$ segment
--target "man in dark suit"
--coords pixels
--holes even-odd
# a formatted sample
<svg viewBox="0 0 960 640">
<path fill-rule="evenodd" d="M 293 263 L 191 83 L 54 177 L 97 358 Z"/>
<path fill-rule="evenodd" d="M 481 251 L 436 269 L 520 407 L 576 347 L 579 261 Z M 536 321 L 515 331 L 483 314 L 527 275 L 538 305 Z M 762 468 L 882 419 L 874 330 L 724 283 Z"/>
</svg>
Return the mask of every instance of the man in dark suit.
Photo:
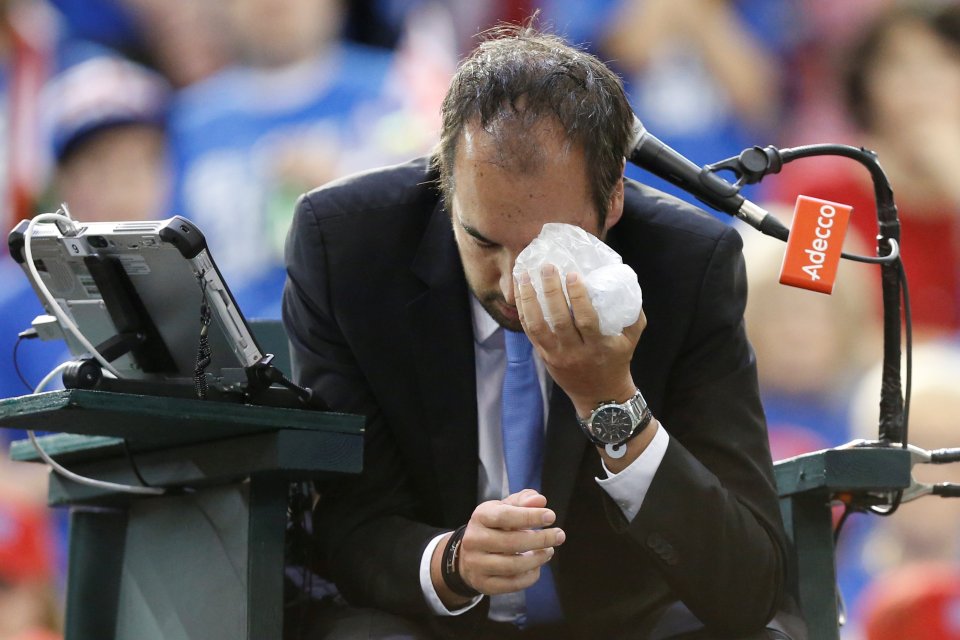
<svg viewBox="0 0 960 640">
<path fill-rule="evenodd" d="M 340 180 L 301 198 L 288 241 L 284 318 L 292 346 L 295 375 L 334 410 L 367 415 L 363 474 L 322 482 L 314 524 L 324 570 L 350 605 L 321 624 L 331 637 L 349 637 L 386 621 L 382 638 L 413 621 L 425 637 L 666 637 L 694 631 L 694 637 L 786 638 L 763 628 L 783 604 L 788 564 L 753 357 L 742 321 L 746 290 L 738 233 L 692 207 L 622 177 L 633 117 L 617 77 L 598 60 L 555 39 L 520 27 L 488 40 L 459 68 L 443 106 L 444 128 L 436 156 Z M 516 256 L 549 221 L 573 224 L 603 239 L 636 271 L 644 296 L 644 313 L 618 336 L 603 336 L 580 274 L 564 273 L 569 306 L 556 268 L 544 268 L 545 309 L 537 302 L 527 274 L 512 275 Z M 500 435 L 506 341 L 529 336 L 544 404 L 542 476 L 522 490 L 511 490 L 510 447 Z M 560 607 L 546 608 L 537 592 L 555 595 Z"/>
</svg>

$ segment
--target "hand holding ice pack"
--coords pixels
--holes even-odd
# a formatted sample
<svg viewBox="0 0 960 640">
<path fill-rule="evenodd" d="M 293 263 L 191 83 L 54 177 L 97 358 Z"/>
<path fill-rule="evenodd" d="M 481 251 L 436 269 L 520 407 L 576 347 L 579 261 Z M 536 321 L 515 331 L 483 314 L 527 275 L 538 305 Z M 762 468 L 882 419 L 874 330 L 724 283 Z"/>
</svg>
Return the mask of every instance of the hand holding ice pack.
<svg viewBox="0 0 960 640">
<path fill-rule="evenodd" d="M 598 314 L 601 334 L 610 336 L 622 333 L 623 328 L 637 322 L 642 306 L 642 294 L 634 270 L 623 263 L 619 255 L 597 238 L 577 226 L 559 223 L 549 223 L 544 225 L 539 235 L 518 256 L 513 273 L 515 278 L 524 272 L 528 273 L 547 322 L 553 328 L 554 324 L 546 310 L 541 275 L 541 269 L 544 264 L 552 264 L 558 269 L 565 296 L 569 304 L 569 297 L 566 290 L 566 274 L 573 272 L 581 274 L 591 301 Z"/>
</svg>

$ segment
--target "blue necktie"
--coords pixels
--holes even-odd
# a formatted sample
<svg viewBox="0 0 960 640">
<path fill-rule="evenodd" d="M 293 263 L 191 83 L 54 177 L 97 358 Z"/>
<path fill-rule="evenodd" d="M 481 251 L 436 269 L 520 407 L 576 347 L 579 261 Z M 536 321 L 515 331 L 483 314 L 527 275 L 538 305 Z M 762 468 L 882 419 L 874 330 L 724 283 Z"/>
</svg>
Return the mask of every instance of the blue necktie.
<svg viewBox="0 0 960 640">
<path fill-rule="evenodd" d="M 525 488 L 540 490 L 544 440 L 544 418 L 542 398 L 530 341 L 523 332 L 515 332 L 504 329 L 507 363 L 503 384 L 501 423 L 504 453 L 511 495 Z M 539 624 L 561 620 L 562 613 L 549 564 L 542 566 L 539 581 L 525 590 L 527 616 L 517 622 L 521 626 Z"/>
</svg>

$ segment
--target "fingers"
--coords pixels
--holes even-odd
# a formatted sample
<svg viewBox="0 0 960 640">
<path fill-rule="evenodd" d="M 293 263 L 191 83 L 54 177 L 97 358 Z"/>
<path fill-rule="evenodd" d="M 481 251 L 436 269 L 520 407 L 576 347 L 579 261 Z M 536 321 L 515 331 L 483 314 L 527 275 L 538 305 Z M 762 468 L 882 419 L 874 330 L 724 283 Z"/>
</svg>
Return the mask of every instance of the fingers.
<svg viewBox="0 0 960 640">
<path fill-rule="evenodd" d="M 460 560 L 462 573 L 469 584 L 484 594 L 493 594 L 513 592 L 530 586 L 538 579 L 541 566 L 550 561 L 555 552 L 554 548 L 564 543 L 566 534 L 560 529 L 554 527 L 543 529 L 555 521 L 556 516 L 552 510 L 545 508 L 546 498 L 538 492 L 530 489 L 512 494 L 502 501 L 495 500 L 486 502 L 477 507 L 467 526 L 462 543 Z"/>
<path fill-rule="evenodd" d="M 636 344 L 647 325 L 647 320 L 645 314 L 641 308 L 639 317 L 635 323 L 629 326 L 624 328 L 624 335 L 630 340 L 632 344 Z"/>
<path fill-rule="evenodd" d="M 588 291 L 582 277 L 577 273 L 568 273 L 566 279 L 567 291 L 573 316 L 573 321 L 578 332 L 585 339 L 599 335 L 599 317 L 590 299 Z"/>
<path fill-rule="evenodd" d="M 539 567 L 527 572 L 510 576 L 484 576 L 482 586 L 474 586 L 481 592 L 489 595 L 493 595 L 517 592 L 533 585 L 539 579 L 540 569 Z"/>
<path fill-rule="evenodd" d="M 475 511 L 473 518 L 486 527 L 503 530 L 522 530 L 539 528 L 553 524 L 556 518 L 555 513 L 550 509 L 538 507 L 515 506 L 502 501 L 492 501 L 481 504 Z"/>
<path fill-rule="evenodd" d="M 570 309 L 562 286 L 560 274 L 555 266 L 551 264 L 545 264 L 541 270 L 541 279 L 544 296 L 545 314 L 551 318 L 553 332 L 562 342 L 570 339 L 579 337 L 573 322 Z"/>
<path fill-rule="evenodd" d="M 560 273 L 553 264 L 545 264 L 541 270 L 541 280 L 544 300 L 542 308 L 528 274 L 522 274 L 515 286 L 515 297 L 524 329 L 534 342 L 548 349 L 552 348 L 559 342 L 581 341 L 581 336 L 574 318 L 576 311 L 572 311 L 562 286 Z M 582 282 L 579 287 L 581 297 L 580 306 L 589 307 L 589 311 L 583 310 L 584 317 L 589 319 L 591 313 L 596 317 Z M 547 315 L 551 320 L 550 325 L 546 321 Z M 571 282 L 568 275 L 567 283 Z"/>
<path fill-rule="evenodd" d="M 492 554 L 521 554 L 526 552 L 542 550 L 561 545 L 565 540 L 565 532 L 558 528 L 551 528 L 539 530 L 506 531 L 477 526 L 468 529 L 465 533 L 465 548 L 470 548 Z"/>
<path fill-rule="evenodd" d="M 546 498 L 541 494 L 535 490 L 531 489 L 524 489 L 505 498 L 503 502 L 510 505 L 520 507 L 544 507 L 547 502 Z"/>
<path fill-rule="evenodd" d="M 528 273 L 524 272 L 516 279 L 514 284 L 516 305 L 522 326 L 529 337 L 539 336 L 541 340 L 551 333 L 549 327 L 546 323 L 543 313 Z"/>
<path fill-rule="evenodd" d="M 517 554 L 498 554 L 490 553 L 479 555 L 473 567 L 487 577 L 495 577 L 508 578 L 521 576 L 530 572 L 538 571 L 540 567 L 551 559 L 555 552 L 552 547 L 545 549 L 534 550 Z"/>
</svg>

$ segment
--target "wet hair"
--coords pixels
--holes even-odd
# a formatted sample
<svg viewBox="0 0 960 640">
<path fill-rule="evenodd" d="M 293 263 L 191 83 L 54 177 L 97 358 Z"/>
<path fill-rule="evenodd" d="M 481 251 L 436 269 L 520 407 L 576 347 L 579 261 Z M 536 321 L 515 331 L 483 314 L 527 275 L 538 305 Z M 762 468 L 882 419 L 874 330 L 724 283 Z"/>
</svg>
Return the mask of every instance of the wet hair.
<svg viewBox="0 0 960 640">
<path fill-rule="evenodd" d="M 869 25 L 851 49 L 844 79 L 844 94 L 846 107 L 854 122 L 864 130 L 870 130 L 874 124 L 873 103 L 867 84 L 870 75 L 876 67 L 880 55 L 890 33 L 903 24 L 916 23 L 926 28 L 943 42 L 960 52 L 960 5 L 937 6 L 926 3 L 915 3 L 899 6 L 884 12 Z"/>
<path fill-rule="evenodd" d="M 531 25 L 498 27 L 486 33 L 486 38 L 458 68 L 442 105 L 442 130 L 434 161 L 440 175 L 440 188 L 449 204 L 454 190 L 453 164 L 464 127 L 475 122 L 494 138 L 502 158 L 514 170 L 529 173 L 541 166 L 543 151 L 535 136 L 543 130 L 535 125 L 542 123 L 558 124 L 567 144 L 579 146 L 585 153 L 589 185 L 602 227 L 613 191 L 622 176 L 624 159 L 632 132 L 633 114 L 618 76 L 593 55 L 569 45 L 557 36 L 538 31 Z"/>
</svg>

